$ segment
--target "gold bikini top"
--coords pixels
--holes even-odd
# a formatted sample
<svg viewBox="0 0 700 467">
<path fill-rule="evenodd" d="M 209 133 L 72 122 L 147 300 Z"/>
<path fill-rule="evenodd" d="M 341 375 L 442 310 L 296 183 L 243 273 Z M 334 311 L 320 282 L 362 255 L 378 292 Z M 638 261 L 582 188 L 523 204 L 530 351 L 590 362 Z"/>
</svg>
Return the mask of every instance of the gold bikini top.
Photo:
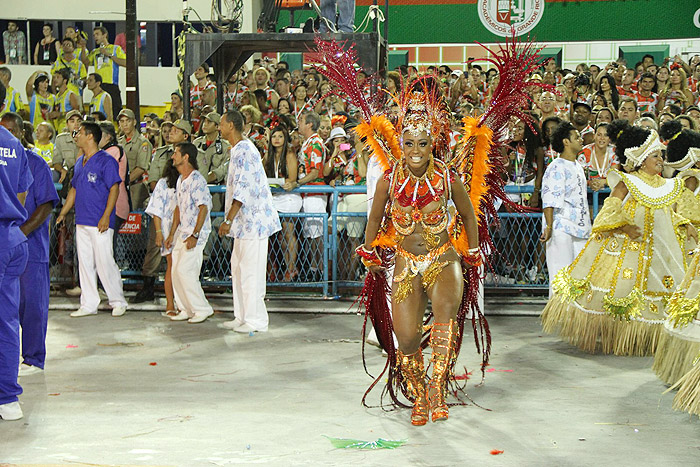
<svg viewBox="0 0 700 467">
<path fill-rule="evenodd" d="M 426 213 L 415 207 L 410 211 L 402 210 L 399 203 L 395 200 L 392 201 L 390 211 L 392 222 L 397 232 L 403 236 L 411 235 L 415 230 L 416 224 L 420 223 L 423 228 L 423 231 L 432 234 L 438 234 L 442 232 L 447 228 L 448 222 L 448 216 L 446 204 L 443 197 L 443 200 L 438 207 L 433 210 Z"/>
</svg>

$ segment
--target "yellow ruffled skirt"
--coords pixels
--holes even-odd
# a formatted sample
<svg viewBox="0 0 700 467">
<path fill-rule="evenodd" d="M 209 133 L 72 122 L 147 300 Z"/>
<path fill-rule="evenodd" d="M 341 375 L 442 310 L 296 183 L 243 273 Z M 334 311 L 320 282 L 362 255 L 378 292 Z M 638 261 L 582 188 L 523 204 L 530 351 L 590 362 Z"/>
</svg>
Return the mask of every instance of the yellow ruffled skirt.
<svg viewBox="0 0 700 467">
<path fill-rule="evenodd" d="M 684 271 L 682 252 L 674 236 L 670 235 L 666 239 L 657 237 L 647 241 L 635 242 L 625 235 L 597 233 L 593 235 L 572 265 L 561 270 L 553 282 L 554 295 L 543 310 L 541 320 L 545 332 L 554 333 L 586 352 L 633 356 L 652 356 L 656 350 L 664 323 L 666 302 L 678 282 L 682 279 Z"/>
<path fill-rule="evenodd" d="M 664 331 L 661 337 L 654 361 L 653 369 L 659 378 L 667 384 L 672 384 L 676 382 L 692 369 L 694 362 L 700 353 L 700 250 L 694 250 L 690 264 L 683 280 L 668 301 L 667 312 L 668 317 L 664 326 Z"/>
</svg>

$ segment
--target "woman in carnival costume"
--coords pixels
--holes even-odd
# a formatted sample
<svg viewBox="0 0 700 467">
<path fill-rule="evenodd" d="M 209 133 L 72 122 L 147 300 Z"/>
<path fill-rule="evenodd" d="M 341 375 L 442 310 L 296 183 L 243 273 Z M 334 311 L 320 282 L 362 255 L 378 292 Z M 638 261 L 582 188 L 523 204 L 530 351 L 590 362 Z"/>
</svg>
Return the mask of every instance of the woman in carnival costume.
<svg viewBox="0 0 700 467">
<path fill-rule="evenodd" d="M 670 385 L 676 382 L 692 369 L 694 361 L 700 353 L 700 318 L 698 314 L 700 307 L 700 249 L 694 248 L 697 244 L 690 238 L 686 246 L 686 251 L 690 250 L 691 254 L 686 258 L 689 264 L 685 276 L 669 300 L 667 306 L 667 317 L 655 356 L 653 369 L 661 380 Z M 667 141 L 667 164 L 680 172 L 676 177 L 681 179 L 687 188 L 678 202 L 678 213 L 690 220 L 696 229 L 700 227 L 700 133 L 682 128 L 681 124 L 676 119 L 663 123 L 660 132 L 661 136 Z"/>
<path fill-rule="evenodd" d="M 383 394 L 389 394 L 395 406 L 408 407 L 398 396 L 401 392 L 412 405 L 411 423 L 417 425 L 448 419 L 449 408 L 445 400 L 449 387 L 454 385 L 454 367 L 461 346 L 465 320 L 471 320 L 478 351 L 482 352 L 482 373 L 488 361 L 490 338 L 487 323 L 476 302 L 481 278 L 477 271 L 482 262 L 482 251 L 493 251 L 486 220 L 496 218 L 493 208 L 494 197 L 503 198 L 503 161 L 499 152 L 505 143 L 506 125 L 513 116 L 528 120 L 519 109 L 526 108 L 525 81 L 538 64 L 538 57 L 529 44 L 522 45 L 513 38 L 494 55 L 501 79 L 490 106 L 479 119 L 464 118 L 462 145 L 454 158 L 449 151 L 450 119 L 449 109 L 435 76 L 418 78 L 393 97 L 400 109 L 396 124 L 374 111 L 383 98 L 369 97 L 356 83 L 355 53 L 332 42 L 317 41 L 317 51 L 320 56 L 318 70 L 340 86 L 346 99 L 361 110 L 362 122 L 354 129 L 372 150 L 385 174 L 378 183 L 365 234 L 365 243 L 356 250 L 370 271 L 360 298 L 376 331 L 379 342 L 388 355 L 384 370 L 375 380 L 365 395 L 387 375 Z M 428 381 L 423 354 L 428 345 L 433 349 L 430 359 L 432 374 Z M 382 270 L 395 265 L 391 289 Z M 457 212 L 451 217 L 447 209 L 451 199 Z M 428 300 L 432 301 L 432 312 L 425 316 Z M 398 349 L 393 345 L 392 330 L 398 341 Z M 391 312 L 387 303 L 387 294 L 391 294 Z"/>
<path fill-rule="evenodd" d="M 616 120 L 607 128 L 624 172 L 612 169 L 607 178 L 612 191 L 594 221 L 591 238 L 574 262 L 558 274 L 553 285 L 555 293 L 541 314 L 544 332 L 558 332 L 564 338 L 584 351 L 633 356 L 654 355 L 665 318 L 666 303 L 686 272 L 683 245 L 686 234 L 696 237 L 696 231 L 687 219 L 676 213 L 676 205 L 685 189 L 680 179 L 665 179 L 660 176 L 663 166 L 662 151 L 664 147 L 655 131 L 631 126 L 624 120 Z"/>
</svg>

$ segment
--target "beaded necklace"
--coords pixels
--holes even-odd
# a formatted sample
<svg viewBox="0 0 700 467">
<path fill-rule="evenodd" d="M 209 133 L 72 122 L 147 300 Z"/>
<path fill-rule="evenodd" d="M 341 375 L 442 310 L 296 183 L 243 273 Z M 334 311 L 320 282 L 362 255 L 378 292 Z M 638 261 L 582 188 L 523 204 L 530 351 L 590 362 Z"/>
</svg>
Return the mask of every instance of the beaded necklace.
<svg viewBox="0 0 700 467">
<path fill-rule="evenodd" d="M 401 161 L 395 170 L 392 182 L 393 187 L 392 191 L 395 199 L 403 206 L 411 206 L 415 209 L 421 209 L 432 202 L 436 202 L 440 200 L 445 190 L 445 183 L 444 168 L 441 162 L 435 163 L 432 157 L 431 162 L 425 173 L 419 177 L 415 176 L 405 164 L 405 160 Z M 436 165 L 438 165 L 438 170 L 434 170 Z"/>
</svg>

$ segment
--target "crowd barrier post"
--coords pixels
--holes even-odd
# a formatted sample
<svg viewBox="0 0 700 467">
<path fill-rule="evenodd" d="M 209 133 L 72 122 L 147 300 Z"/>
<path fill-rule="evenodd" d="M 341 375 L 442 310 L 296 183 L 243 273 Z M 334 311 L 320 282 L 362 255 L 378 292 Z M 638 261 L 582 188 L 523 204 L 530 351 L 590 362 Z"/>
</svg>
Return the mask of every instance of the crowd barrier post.
<svg viewBox="0 0 700 467">
<path fill-rule="evenodd" d="M 589 193 L 592 191 L 593 200 L 592 207 L 592 216 L 594 220 L 600 209 L 600 194 L 610 194 L 611 192 L 610 188 L 604 188 L 598 191 L 593 191 L 589 189 Z"/>
</svg>

